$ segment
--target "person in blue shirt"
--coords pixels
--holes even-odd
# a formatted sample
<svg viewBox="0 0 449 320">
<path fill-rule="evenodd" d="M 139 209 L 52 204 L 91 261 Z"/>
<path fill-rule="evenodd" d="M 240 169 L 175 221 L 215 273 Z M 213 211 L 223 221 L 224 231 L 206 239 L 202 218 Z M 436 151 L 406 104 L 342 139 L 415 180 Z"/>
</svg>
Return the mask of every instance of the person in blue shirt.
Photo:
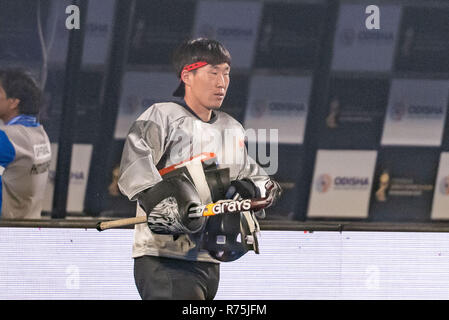
<svg viewBox="0 0 449 320">
<path fill-rule="evenodd" d="M 41 91 L 35 82 L 25 71 L 18 69 L 0 69 L 0 118 L 3 122 L 0 126 L 0 204 L 1 210 L 0 219 L 35 219 L 41 217 L 42 205 L 47 182 L 51 156 L 51 152 L 49 139 L 42 125 L 38 122 L 37 117 L 41 103 Z"/>
</svg>

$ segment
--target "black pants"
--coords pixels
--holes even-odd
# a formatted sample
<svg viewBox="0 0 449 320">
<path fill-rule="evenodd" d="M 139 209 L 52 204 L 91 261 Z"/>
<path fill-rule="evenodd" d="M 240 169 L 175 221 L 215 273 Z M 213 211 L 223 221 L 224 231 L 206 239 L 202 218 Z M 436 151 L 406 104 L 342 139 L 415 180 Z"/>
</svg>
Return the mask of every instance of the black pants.
<svg viewBox="0 0 449 320">
<path fill-rule="evenodd" d="M 134 259 L 134 275 L 136 286 L 140 295 L 143 300 L 212 300 L 215 296 L 218 289 L 219 279 L 219 264 L 204 262 L 198 262 L 152 256 L 143 256 Z"/>
</svg>

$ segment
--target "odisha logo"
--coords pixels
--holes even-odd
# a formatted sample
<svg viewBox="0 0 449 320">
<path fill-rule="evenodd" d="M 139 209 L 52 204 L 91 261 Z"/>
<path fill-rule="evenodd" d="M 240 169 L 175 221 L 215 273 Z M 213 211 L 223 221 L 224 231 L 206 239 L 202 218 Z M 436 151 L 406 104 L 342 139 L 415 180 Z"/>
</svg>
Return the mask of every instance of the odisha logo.
<svg viewBox="0 0 449 320">
<path fill-rule="evenodd" d="M 439 106 L 419 105 L 410 105 L 408 109 L 408 113 L 411 115 L 423 116 L 441 116 L 444 112 L 443 108 Z"/>
<path fill-rule="evenodd" d="M 262 117 L 267 111 L 271 115 L 275 115 L 294 116 L 306 112 L 306 105 L 303 103 L 282 102 L 274 101 L 269 102 L 263 99 L 258 99 L 253 102 L 251 113 L 253 117 L 258 118 Z"/>
<path fill-rule="evenodd" d="M 263 116 L 266 111 L 268 107 L 268 102 L 264 99 L 256 99 L 258 100 L 254 100 L 253 105 L 252 103 L 251 113 L 254 118 L 259 118 Z"/>
<path fill-rule="evenodd" d="M 390 115 L 392 120 L 396 121 L 400 121 L 406 112 L 407 108 L 407 107 L 406 103 L 402 100 L 401 100 L 394 103 L 391 109 L 391 113 Z"/>
<path fill-rule="evenodd" d="M 389 43 L 394 41 L 394 34 L 391 32 L 379 32 L 378 30 L 372 31 L 374 30 L 366 30 L 356 31 L 351 28 L 346 28 L 341 31 L 339 37 L 341 43 L 346 46 L 352 46 L 356 40 L 359 42 L 376 42 L 376 43 L 380 42 Z"/>
<path fill-rule="evenodd" d="M 356 177 L 338 176 L 333 179 L 330 175 L 326 174 L 321 174 L 316 181 L 316 188 L 318 192 L 323 193 L 329 190 L 332 185 L 334 185 L 335 189 L 358 189 L 368 187 L 370 182 L 368 177 Z"/>
<path fill-rule="evenodd" d="M 391 119 L 395 121 L 399 121 L 406 115 L 411 118 L 427 118 L 438 117 L 442 116 L 444 112 L 443 108 L 439 106 L 419 105 L 406 104 L 403 100 L 394 103 L 391 109 Z"/>
<path fill-rule="evenodd" d="M 323 193 L 328 191 L 332 184 L 332 179 L 330 175 L 326 174 L 322 174 L 317 178 L 316 183 L 316 188 L 318 192 Z"/>
<path fill-rule="evenodd" d="M 357 188 L 364 187 L 369 185 L 369 178 L 365 177 L 351 177 L 339 176 L 334 179 L 335 188 L 336 187 L 337 188 L 341 187 L 342 188 Z"/>
<path fill-rule="evenodd" d="M 87 23 L 87 32 L 90 36 L 105 37 L 107 34 L 108 30 L 108 26 L 109 25 L 105 24 Z"/>
<path fill-rule="evenodd" d="M 394 40 L 394 34 L 391 32 L 380 32 L 377 30 L 363 30 L 358 33 L 358 40 L 361 41 L 375 41 L 379 42 L 382 41 L 386 42 L 390 42 Z"/>
<path fill-rule="evenodd" d="M 449 195 L 449 176 L 446 176 L 441 180 L 440 185 L 440 190 L 443 195 Z"/>
<path fill-rule="evenodd" d="M 271 113 L 286 112 L 293 112 L 300 113 L 305 111 L 306 107 L 304 103 L 300 103 L 282 102 L 273 102 L 269 103 L 269 109 Z"/>
</svg>

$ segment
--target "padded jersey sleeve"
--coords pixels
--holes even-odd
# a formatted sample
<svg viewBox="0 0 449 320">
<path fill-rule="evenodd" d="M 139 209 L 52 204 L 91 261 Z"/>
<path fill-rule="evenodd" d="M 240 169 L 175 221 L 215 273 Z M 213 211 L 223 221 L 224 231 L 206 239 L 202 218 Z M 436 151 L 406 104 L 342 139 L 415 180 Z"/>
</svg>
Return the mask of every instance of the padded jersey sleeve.
<svg viewBox="0 0 449 320">
<path fill-rule="evenodd" d="M 118 186 L 121 192 L 131 200 L 136 200 L 136 195 L 161 181 L 162 179 L 156 167 L 157 164 L 165 152 L 167 145 L 169 130 L 169 120 L 154 104 L 138 118 L 133 124 L 126 138 L 121 160 Z"/>
</svg>

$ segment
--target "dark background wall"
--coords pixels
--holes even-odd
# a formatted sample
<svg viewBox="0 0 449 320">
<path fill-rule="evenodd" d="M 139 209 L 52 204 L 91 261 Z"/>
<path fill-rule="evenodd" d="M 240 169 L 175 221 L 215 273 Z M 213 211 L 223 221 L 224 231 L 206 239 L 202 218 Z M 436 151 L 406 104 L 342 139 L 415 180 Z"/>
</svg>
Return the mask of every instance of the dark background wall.
<svg viewBox="0 0 449 320">
<path fill-rule="evenodd" d="M 45 214 L 53 217 L 78 216 L 134 216 L 135 205 L 118 192 L 113 172 L 119 164 L 125 135 L 132 121 L 155 101 L 170 101 L 177 81 L 170 64 L 171 51 L 184 39 L 202 36 L 216 38 L 227 46 L 233 57 L 231 85 L 222 109 L 244 124 L 245 128 L 277 128 L 279 132 L 277 172 L 272 175 L 285 189 L 278 206 L 268 210 L 267 220 L 352 220 L 372 222 L 433 222 L 448 219 L 444 212 L 449 212 L 448 188 L 445 178 L 449 173 L 447 154 L 449 150 L 447 112 L 449 88 L 449 7 L 446 1 L 183 1 L 125 1 L 121 0 L 49 1 L 1 0 L 0 5 L 0 65 L 28 67 L 45 89 L 45 104 L 40 117 L 53 143 L 54 154 L 60 157 L 59 167 L 72 168 L 61 174 L 55 156 L 47 197 Z M 81 7 L 81 29 L 72 31 L 66 28 L 66 7 L 73 3 Z M 365 21 L 371 14 L 365 12 L 366 6 L 375 4 L 380 9 L 380 29 L 367 29 Z M 70 184 L 57 183 L 64 173 L 70 178 Z"/>
</svg>

